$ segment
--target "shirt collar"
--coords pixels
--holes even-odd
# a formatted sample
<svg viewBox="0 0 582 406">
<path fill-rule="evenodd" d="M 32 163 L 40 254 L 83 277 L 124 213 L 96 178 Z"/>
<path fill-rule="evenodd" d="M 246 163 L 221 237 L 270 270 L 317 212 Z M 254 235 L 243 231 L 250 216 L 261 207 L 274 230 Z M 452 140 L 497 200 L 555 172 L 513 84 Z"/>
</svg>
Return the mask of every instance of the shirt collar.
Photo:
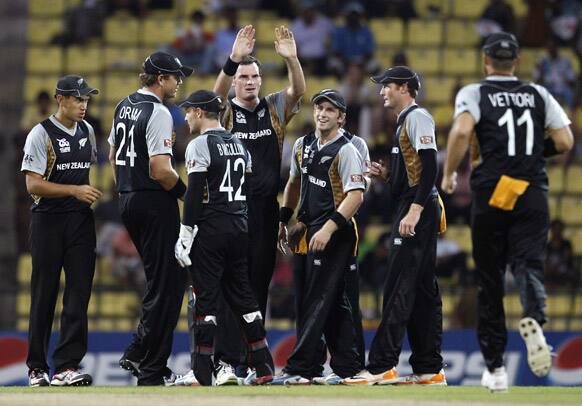
<svg viewBox="0 0 582 406">
<path fill-rule="evenodd" d="M 72 136 L 76 135 L 77 126 L 77 122 L 74 122 L 74 126 L 72 128 L 68 128 L 63 125 L 55 116 L 54 114 L 49 117 L 49 118 L 53 124 L 63 131 Z"/>
<path fill-rule="evenodd" d="M 491 75 L 486 77 L 486 80 L 499 81 L 516 81 L 519 79 L 515 76 L 509 76 L 495 75 Z"/>
<path fill-rule="evenodd" d="M 163 101 L 154 93 L 146 89 L 142 88 L 143 89 L 139 89 L 137 92 L 141 94 L 148 95 L 155 97 L 160 103 L 163 103 Z"/>
<path fill-rule="evenodd" d="M 397 117 L 397 121 L 399 120 L 400 116 L 414 106 L 418 105 L 417 104 L 417 103 L 413 101 L 413 102 L 399 113 Z"/>
<path fill-rule="evenodd" d="M 226 130 L 222 127 L 217 127 L 213 128 L 209 128 L 205 130 L 205 131 L 201 133 L 201 135 L 207 133 L 207 132 L 216 131 L 222 131 Z"/>
</svg>

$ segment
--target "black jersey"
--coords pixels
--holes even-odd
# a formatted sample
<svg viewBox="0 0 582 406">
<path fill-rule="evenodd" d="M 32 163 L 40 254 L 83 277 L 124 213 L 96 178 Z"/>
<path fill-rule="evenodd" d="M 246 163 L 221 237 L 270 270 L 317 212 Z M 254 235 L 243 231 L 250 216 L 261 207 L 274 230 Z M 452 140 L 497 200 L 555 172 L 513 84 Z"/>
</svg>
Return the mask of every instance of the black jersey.
<svg viewBox="0 0 582 406">
<path fill-rule="evenodd" d="M 89 174 L 91 162 L 95 161 L 96 155 L 94 134 L 89 130 L 89 125 L 83 121 L 78 123 L 73 135 L 56 125 L 53 119 L 46 119 L 33 129 L 27 138 L 22 169 L 41 174 L 45 180 L 55 183 L 74 185 L 89 185 Z M 90 205 L 71 196 L 59 198 L 49 198 L 33 195 L 34 202 L 30 210 L 36 212 L 64 212 L 86 210 Z"/>
<path fill-rule="evenodd" d="M 457 96 L 455 116 L 467 110 L 474 116 L 476 123 L 475 130 L 476 138 L 472 149 L 474 166 L 471 181 L 472 189 L 489 188 L 494 187 L 502 175 L 528 181 L 533 186 L 548 189 L 548 182 L 543 154 L 544 147 L 545 129 L 549 127 L 560 128 L 570 123 L 562 109 L 543 87 L 530 83 L 519 81 L 516 77 L 506 78 L 493 77 L 478 84 L 469 85 L 462 89 Z"/>
<path fill-rule="evenodd" d="M 365 189 L 365 183 L 363 170 L 364 164 L 362 157 L 346 135 L 341 131 L 336 137 L 322 146 L 319 143 L 315 133 L 310 133 L 297 140 L 294 147 L 294 160 L 291 171 L 295 177 L 300 173 L 301 179 L 301 186 L 300 203 L 297 219 L 309 226 L 322 225 L 336 210 L 344 199 L 348 191 L 355 189 Z"/>
<path fill-rule="evenodd" d="M 237 138 L 241 140 L 253 158 L 253 174 L 250 184 L 251 195 L 259 197 L 275 197 L 279 192 L 282 145 L 286 130 L 286 124 L 290 117 L 286 119 L 284 110 L 284 93 L 279 92 L 260 99 L 259 104 L 252 111 L 240 106 L 231 99 L 223 116 L 224 125 L 226 129 L 231 131 Z"/>
<path fill-rule="evenodd" d="M 241 141 L 223 129 L 214 129 L 205 132 L 189 143 L 186 152 L 186 166 L 188 174 L 195 172 L 207 172 L 202 214 L 201 221 L 220 214 L 226 214 L 246 217 L 247 212 L 245 174 L 251 172 L 251 156 Z"/>
<path fill-rule="evenodd" d="M 161 185 L 150 177 L 149 156 L 161 154 L 172 154 L 172 137 L 173 125 L 170 113 L 156 96 L 148 92 L 139 91 L 130 95 L 119 103 L 116 108 L 109 140 L 110 145 L 115 148 L 115 170 L 118 192 L 129 192 L 149 190 L 164 190 Z"/>
</svg>

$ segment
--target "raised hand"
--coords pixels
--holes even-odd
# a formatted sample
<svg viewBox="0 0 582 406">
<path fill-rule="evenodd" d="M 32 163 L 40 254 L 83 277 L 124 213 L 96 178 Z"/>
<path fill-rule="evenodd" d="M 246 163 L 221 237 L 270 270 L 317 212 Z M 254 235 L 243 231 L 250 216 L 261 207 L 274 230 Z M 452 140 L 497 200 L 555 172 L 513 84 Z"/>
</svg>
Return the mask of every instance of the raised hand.
<svg viewBox="0 0 582 406">
<path fill-rule="evenodd" d="M 255 29 L 252 25 L 248 25 L 240 29 L 233 44 L 231 53 L 230 58 L 235 62 L 240 62 L 244 57 L 249 55 L 252 53 L 255 43 Z"/>
<path fill-rule="evenodd" d="M 296 45 L 293 34 L 288 28 L 284 26 L 279 27 L 275 28 L 275 40 L 274 42 L 276 51 L 278 55 L 285 59 L 290 58 L 297 57 L 297 52 Z"/>
</svg>

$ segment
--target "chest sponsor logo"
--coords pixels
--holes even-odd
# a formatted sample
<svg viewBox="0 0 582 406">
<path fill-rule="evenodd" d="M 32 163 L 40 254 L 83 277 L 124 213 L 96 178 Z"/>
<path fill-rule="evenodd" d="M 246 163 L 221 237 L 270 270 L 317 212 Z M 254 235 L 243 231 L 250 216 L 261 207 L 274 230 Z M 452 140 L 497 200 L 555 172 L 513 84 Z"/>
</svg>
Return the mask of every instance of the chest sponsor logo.
<svg viewBox="0 0 582 406">
<path fill-rule="evenodd" d="M 398 154 L 399 152 L 399 148 L 397 147 L 393 147 L 391 151 L 392 154 Z"/>
<path fill-rule="evenodd" d="M 60 152 L 62 153 L 66 153 L 70 152 L 70 143 L 64 138 L 60 139 L 57 139 L 59 146 Z"/>
<path fill-rule="evenodd" d="M 239 139 L 250 140 L 255 140 L 264 137 L 269 136 L 272 134 L 272 130 L 267 128 L 267 129 L 260 130 L 256 132 L 235 132 L 233 135 Z"/>
<path fill-rule="evenodd" d="M 61 171 L 68 170 L 85 169 L 89 169 L 90 165 L 90 162 L 70 162 L 66 163 L 61 163 L 56 165 L 57 170 Z"/>
<path fill-rule="evenodd" d="M 308 178 L 310 183 L 314 184 L 320 187 L 325 188 L 327 183 L 326 181 L 319 179 L 311 175 L 309 175 Z"/>
<path fill-rule="evenodd" d="M 320 164 L 323 164 L 329 160 L 333 158 L 334 157 L 328 156 L 323 156 L 320 160 Z"/>
<path fill-rule="evenodd" d="M 235 116 L 235 121 L 240 124 L 246 124 L 247 122 L 245 115 L 241 112 L 240 111 L 236 111 Z"/>
<path fill-rule="evenodd" d="M 87 138 L 83 138 L 79 140 L 79 149 L 80 149 L 84 148 L 87 142 Z"/>
<path fill-rule="evenodd" d="M 394 238 L 394 244 L 395 246 L 399 246 L 402 245 L 402 238 Z"/>
<path fill-rule="evenodd" d="M 263 118 L 265 115 L 265 108 L 260 109 L 257 113 L 259 120 Z"/>
<path fill-rule="evenodd" d="M 350 178 L 351 182 L 356 183 L 363 183 L 363 175 L 359 174 L 352 174 L 354 175 L 350 175 Z"/>
<path fill-rule="evenodd" d="M 431 136 L 421 136 L 420 139 L 421 144 L 429 144 L 433 143 L 433 137 Z"/>
</svg>

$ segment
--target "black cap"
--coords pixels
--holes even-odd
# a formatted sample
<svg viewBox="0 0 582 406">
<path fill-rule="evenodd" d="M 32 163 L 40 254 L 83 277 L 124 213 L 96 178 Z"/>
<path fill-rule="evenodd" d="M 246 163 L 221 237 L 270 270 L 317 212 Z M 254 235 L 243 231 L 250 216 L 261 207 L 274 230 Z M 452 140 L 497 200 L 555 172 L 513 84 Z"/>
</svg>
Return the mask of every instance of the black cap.
<svg viewBox="0 0 582 406">
<path fill-rule="evenodd" d="M 205 111 L 211 112 L 220 113 L 222 109 L 222 98 L 212 91 L 206 90 L 198 90 L 190 95 L 186 100 L 176 103 L 180 107 L 186 108 L 189 107 L 200 108 Z"/>
<path fill-rule="evenodd" d="M 418 75 L 413 70 L 406 66 L 395 66 L 385 70 L 385 71 L 378 75 L 374 76 L 370 78 L 373 82 L 381 84 L 385 84 L 394 83 L 400 85 L 407 83 L 410 89 L 420 90 L 420 83 Z"/>
<path fill-rule="evenodd" d="M 506 32 L 498 32 L 488 36 L 482 48 L 487 56 L 497 59 L 516 59 L 519 52 L 519 44 L 514 34 Z"/>
<path fill-rule="evenodd" d="M 155 52 L 146 58 L 143 64 L 143 69 L 146 74 L 178 74 L 187 77 L 191 75 L 194 70 L 192 67 L 184 66 L 177 57 L 164 52 Z"/>
<path fill-rule="evenodd" d="M 59 94 L 69 96 L 75 96 L 77 97 L 86 96 L 90 94 L 98 94 L 99 90 L 91 87 L 88 85 L 84 78 L 78 75 L 66 75 L 58 80 L 55 92 L 55 94 Z"/>
<path fill-rule="evenodd" d="M 325 99 L 341 110 L 345 112 L 347 107 L 345 100 L 341 93 L 336 90 L 332 89 L 324 89 L 314 95 L 311 99 L 312 103 L 318 103 L 320 100 Z"/>
</svg>

